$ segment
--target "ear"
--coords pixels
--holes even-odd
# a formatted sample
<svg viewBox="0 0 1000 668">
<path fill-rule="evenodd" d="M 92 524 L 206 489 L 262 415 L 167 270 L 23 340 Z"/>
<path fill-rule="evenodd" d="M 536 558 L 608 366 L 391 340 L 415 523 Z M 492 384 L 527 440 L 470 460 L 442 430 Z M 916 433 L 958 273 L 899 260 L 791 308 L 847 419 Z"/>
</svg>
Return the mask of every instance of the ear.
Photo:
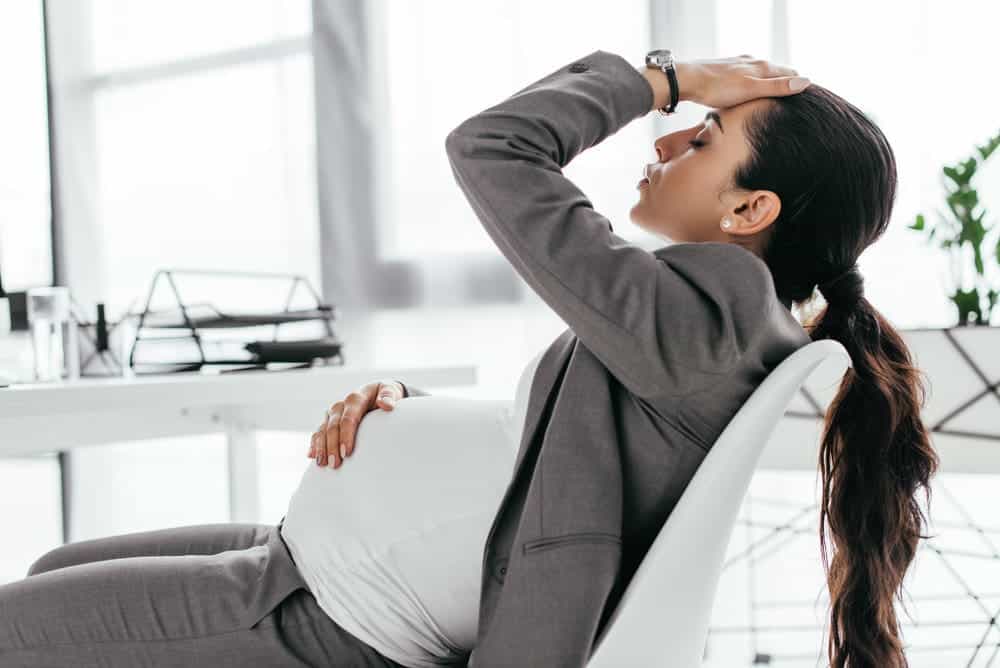
<svg viewBox="0 0 1000 668">
<path fill-rule="evenodd" d="M 759 190 L 753 192 L 740 206 L 733 211 L 733 216 L 739 220 L 737 227 L 740 233 L 755 234 L 765 229 L 778 217 L 781 207 L 781 200 L 774 191 L 764 190 Z"/>
</svg>

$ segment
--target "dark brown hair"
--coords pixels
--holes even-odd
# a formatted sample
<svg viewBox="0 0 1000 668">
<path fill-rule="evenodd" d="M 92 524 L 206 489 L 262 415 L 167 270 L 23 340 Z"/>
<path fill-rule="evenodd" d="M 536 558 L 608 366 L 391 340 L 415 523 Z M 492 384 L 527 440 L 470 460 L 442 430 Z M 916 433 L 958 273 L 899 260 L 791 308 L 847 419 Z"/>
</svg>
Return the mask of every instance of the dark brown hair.
<svg viewBox="0 0 1000 668">
<path fill-rule="evenodd" d="M 863 295 L 863 276 L 853 271 L 825 291 L 826 307 L 803 324 L 813 341 L 829 337 L 843 344 L 853 360 L 825 417 L 820 454 L 823 489 L 819 530 L 821 551 L 831 602 L 831 623 L 827 652 L 831 668 L 899 668 L 907 666 L 893 600 L 914 557 L 925 519 L 917 502 L 917 491 L 923 487 L 929 507 L 931 479 L 939 463 L 920 415 L 926 392 L 921 375 L 900 335 Z M 771 190 L 779 196 L 782 205 L 764 252 L 778 295 L 799 304 L 812 303 L 815 289 L 854 266 L 861 252 L 881 236 L 889 222 L 897 185 L 894 154 L 881 130 L 858 108 L 814 82 L 801 93 L 775 98 L 748 117 L 744 130 L 751 148 L 749 159 L 734 172 L 734 187 Z M 828 561 L 825 523 L 836 547 L 832 563 Z"/>
</svg>

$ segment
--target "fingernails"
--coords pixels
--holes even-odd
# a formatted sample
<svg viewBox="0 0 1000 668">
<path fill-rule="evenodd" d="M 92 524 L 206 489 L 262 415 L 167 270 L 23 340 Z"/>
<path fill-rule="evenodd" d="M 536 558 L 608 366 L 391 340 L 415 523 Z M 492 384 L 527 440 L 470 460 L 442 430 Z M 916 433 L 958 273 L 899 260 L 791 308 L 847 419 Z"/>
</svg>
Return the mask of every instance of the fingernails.
<svg viewBox="0 0 1000 668">
<path fill-rule="evenodd" d="M 346 448 L 344 443 L 341 443 L 339 447 L 339 448 L 341 459 L 344 459 L 346 456 Z"/>
<path fill-rule="evenodd" d="M 809 78 L 801 77 L 796 77 L 789 80 L 789 86 L 790 90 L 795 91 L 799 91 L 805 88 L 810 82 Z"/>
</svg>

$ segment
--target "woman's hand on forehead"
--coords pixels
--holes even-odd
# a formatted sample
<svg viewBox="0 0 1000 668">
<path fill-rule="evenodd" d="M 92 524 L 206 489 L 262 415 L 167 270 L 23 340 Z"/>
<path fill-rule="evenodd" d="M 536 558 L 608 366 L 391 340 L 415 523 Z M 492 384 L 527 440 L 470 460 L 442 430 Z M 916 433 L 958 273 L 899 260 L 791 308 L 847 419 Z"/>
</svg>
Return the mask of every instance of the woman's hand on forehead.
<svg viewBox="0 0 1000 668">
<path fill-rule="evenodd" d="M 810 79 L 799 76 L 795 69 L 744 54 L 736 57 L 682 61 L 675 66 L 681 100 L 689 100 L 705 106 L 720 108 L 730 107 L 758 98 L 791 95 L 799 92 L 809 85 Z"/>
</svg>

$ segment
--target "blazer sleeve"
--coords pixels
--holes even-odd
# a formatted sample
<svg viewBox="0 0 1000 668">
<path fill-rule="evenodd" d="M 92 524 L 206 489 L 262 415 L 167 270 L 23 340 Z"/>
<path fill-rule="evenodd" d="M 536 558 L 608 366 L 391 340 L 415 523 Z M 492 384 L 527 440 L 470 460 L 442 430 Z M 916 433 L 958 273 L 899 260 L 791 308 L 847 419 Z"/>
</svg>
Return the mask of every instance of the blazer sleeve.
<svg viewBox="0 0 1000 668">
<path fill-rule="evenodd" d="M 490 237 L 528 285 L 564 320 L 577 337 L 628 390 L 640 397 L 678 393 L 699 369 L 713 374 L 724 373 L 740 359 L 737 344 L 747 336 L 735 331 L 731 285 L 742 292 L 763 287 L 759 280 L 745 281 L 748 272 L 757 280 L 764 261 L 736 244 L 713 242 L 674 245 L 707 247 L 691 252 L 657 254 L 643 249 L 614 233 L 610 220 L 594 209 L 586 195 L 561 171 L 574 157 L 650 111 L 654 100 L 652 88 L 636 67 L 619 55 L 598 50 L 566 65 L 458 125 L 445 139 L 446 152 L 456 181 Z M 713 264 L 688 272 L 691 260 L 701 260 Z M 760 300 L 743 304 L 747 312 L 760 307 Z M 623 188 L 632 178 L 622 174 Z"/>
</svg>

